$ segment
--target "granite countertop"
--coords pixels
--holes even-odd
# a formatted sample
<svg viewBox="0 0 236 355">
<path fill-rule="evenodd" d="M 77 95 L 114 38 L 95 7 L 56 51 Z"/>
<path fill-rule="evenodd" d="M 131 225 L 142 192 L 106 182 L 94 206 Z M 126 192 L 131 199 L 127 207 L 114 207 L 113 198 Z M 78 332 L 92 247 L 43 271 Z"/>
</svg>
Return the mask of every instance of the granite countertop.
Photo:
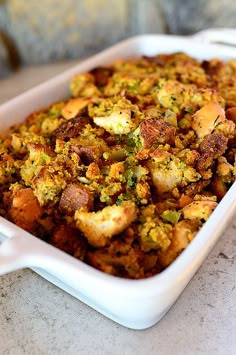
<svg viewBox="0 0 236 355">
<path fill-rule="evenodd" d="M 236 354 L 236 222 L 235 217 L 231 224 L 192 280 L 177 301 L 163 319 L 150 329 L 142 330 L 131 330 L 118 325 L 45 280 L 28 269 L 15 272 L 0 278 L 0 355 L 43 354 L 113 354 L 138 355 L 149 354 L 179 355 L 186 354 L 212 354 L 232 355 Z M 0 80 L 0 102 L 3 102 L 21 92 L 71 66 L 73 62 L 25 69 L 4 80 Z"/>
</svg>

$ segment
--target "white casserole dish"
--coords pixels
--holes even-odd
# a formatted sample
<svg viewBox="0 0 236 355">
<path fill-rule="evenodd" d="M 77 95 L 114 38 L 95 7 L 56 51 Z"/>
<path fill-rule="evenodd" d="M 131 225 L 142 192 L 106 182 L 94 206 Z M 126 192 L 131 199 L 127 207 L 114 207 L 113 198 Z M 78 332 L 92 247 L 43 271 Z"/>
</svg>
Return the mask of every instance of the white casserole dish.
<svg viewBox="0 0 236 355">
<path fill-rule="evenodd" d="M 231 188 L 200 231 L 185 251 L 165 270 L 160 274 L 144 280 L 127 280 L 108 275 L 97 270 L 34 237 L 8 221 L 0 217 L 0 239 L 2 243 L 0 247 L 0 275 L 25 267 L 29 267 L 53 283 L 113 320 L 127 327 L 135 329 L 143 329 L 151 326 L 161 319 L 181 293 L 221 235 L 235 212 L 236 206 L 236 182 Z M 4 131 L 12 125 L 21 122 L 29 114 L 69 95 L 69 81 L 74 74 L 92 69 L 97 66 L 108 64 L 118 58 L 125 58 L 142 55 L 153 55 L 159 53 L 170 53 L 178 51 L 183 51 L 199 59 L 209 59 L 213 57 L 218 57 L 224 59 L 236 58 L 236 49 L 225 46 L 205 44 L 199 43 L 197 39 L 163 35 L 145 35 L 126 40 L 81 63 L 51 80 L 19 96 L 0 107 L 0 132 Z"/>
</svg>

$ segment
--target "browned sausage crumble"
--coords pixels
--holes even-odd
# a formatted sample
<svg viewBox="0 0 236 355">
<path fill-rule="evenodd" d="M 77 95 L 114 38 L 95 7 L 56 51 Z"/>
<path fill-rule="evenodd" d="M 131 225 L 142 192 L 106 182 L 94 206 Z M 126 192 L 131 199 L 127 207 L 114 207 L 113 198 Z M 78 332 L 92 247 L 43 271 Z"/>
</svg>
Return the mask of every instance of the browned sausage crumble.
<svg viewBox="0 0 236 355">
<path fill-rule="evenodd" d="M 12 128 L 7 136 L 1 137 L 0 184 L 1 203 L 0 210 L 1 215 L 38 237 L 100 270 L 116 276 L 136 279 L 149 277 L 158 273 L 172 263 L 191 241 L 235 180 L 236 172 L 235 156 L 236 152 L 236 59 L 226 62 L 216 59 L 201 62 L 182 53 L 115 61 L 112 66 L 95 68 L 91 72 L 79 74 L 72 78 L 70 86 L 71 98 L 52 104 L 49 108 L 33 113 L 21 124 Z"/>
</svg>

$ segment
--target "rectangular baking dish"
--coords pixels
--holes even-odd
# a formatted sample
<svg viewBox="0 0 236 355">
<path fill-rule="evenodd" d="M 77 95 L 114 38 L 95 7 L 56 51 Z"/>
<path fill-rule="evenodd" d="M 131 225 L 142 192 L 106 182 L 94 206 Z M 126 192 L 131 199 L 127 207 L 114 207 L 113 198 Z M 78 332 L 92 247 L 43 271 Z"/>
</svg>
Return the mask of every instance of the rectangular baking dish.
<svg viewBox="0 0 236 355">
<path fill-rule="evenodd" d="M 158 322 L 180 295 L 229 223 L 235 212 L 236 206 L 236 183 L 234 183 L 216 209 L 188 247 L 168 268 L 158 275 L 142 280 L 127 280 L 105 274 L 74 258 L 38 239 L 0 216 L 0 219 L 0 275 L 22 268 L 29 267 L 51 282 L 113 320 L 129 328 L 138 329 L 148 328 Z M 150 56 L 160 53 L 168 53 L 183 51 L 198 59 L 209 59 L 215 57 L 223 59 L 236 58 L 236 49 L 232 47 L 202 43 L 194 37 L 190 38 L 164 35 L 144 35 L 126 40 L 90 58 L 52 79 L 24 93 L 0 107 L 0 131 L 4 132 L 12 125 L 22 122 L 27 115 L 36 110 L 43 108 L 51 103 L 69 96 L 69 82 L 72 76 L 77 73 L 87 71 L 97 66 L 109 64 L 118 58 L 126 58 L 144 55 Z"/>
</svg>

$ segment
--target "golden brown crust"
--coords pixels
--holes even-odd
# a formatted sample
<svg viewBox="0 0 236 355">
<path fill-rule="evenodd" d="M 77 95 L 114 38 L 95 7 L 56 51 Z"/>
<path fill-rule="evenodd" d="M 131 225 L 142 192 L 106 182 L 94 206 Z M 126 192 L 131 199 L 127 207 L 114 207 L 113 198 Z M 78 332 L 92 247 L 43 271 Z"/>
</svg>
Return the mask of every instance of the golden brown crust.
<svg viewBox="0 0 236 355">
<path fill-rule="evenodd" d="M 53 133 L 52 138 L 55 142 L 56 139 L 64 140 L 68 140 L 71 138 L 78 136 L 78 135 L 83 127 L 88 123 L 89 123 L 89 119 L 85 117 L 77 117 L 68 120 L 62 123 Z"/>
<path fill-rule="evenodd" d="M 236 107 L 234 106 L 235 107 L 228 108 L 226 111 L 226 115 L 227 119 L 232 120 L 236 125 Z"/>
<path fill-rule="evenodd" d="M 144 148 L 149 148 L 153 147 L 158 144 L 163 144 L 167 143 L 169 144 L 173 144 L 176 131 L 175 127 L 174 127 L 163 119 L 161 118 L 152 118 L 144 121 L 140 123 L 139 127 L 140 129 L 140 136 L 143 143 Z"/>
<path fill-rule="evenodd" d="M 184 194 L 190 197 L 192 197 L 198 194 L 202 193 L 203 190 L 209 185 L 211 181 L 209 180 L 200 180 L 200 181 L 189 184 L 184 190 Z"/>
<path fill-rule="evenodd" d="M 102 67 L 97 67 L 91 71 L 91 73 L 94 77 L 95 83 L 97 86 L 104 86 L 108 84 L 108 81 L 111 76 L 113 72 L 113 70 L 112 68 Z"/>
<path fill-rule="evenodd" d="M 227 138 L 221 133 L 214 133 L 207 135 L 203 140 L 199 147 L 199 151 L 201 155 L 197 163 L 197 166 L 198 170 L 207 170 L 212 164 L 214 160 L 225 152 L 227 148 Z"/>
<path fill-rule="evenodd" d="M 91 192 L 85 187 L 81 184 L 75 183 L 71 183 L 63 190 L 59 203 L 59 208 L 61 212 L 67 215 L 74 215 L 74 214 L 78 208 L 84 207 L 89 211 L 93 209 L 93 196 Z"/>
<path fill-rule="evenodd" d="M 101 150 L 96 146 L 83 146 L 80 144 L 74 144 L 72 143 L 71 149 L 75 151 L 78 155 L 83 163 L 83 164 L 88 165 L 89 165 L 94 162 L 98 162 L 98 161 L 102 154 Z"/>
<path fill-rule="evenodd" d="M 37 225 L 37 222 L 43 213 L 43 210 L 40 205 L 36 197 L 35 197 L 31 188 L 23 188 L 14 193 L 12 197 L 12 203 L 8 213 L 10 220 L 22 228 L 30 232 L 33 232 Z"/>
</svg>

